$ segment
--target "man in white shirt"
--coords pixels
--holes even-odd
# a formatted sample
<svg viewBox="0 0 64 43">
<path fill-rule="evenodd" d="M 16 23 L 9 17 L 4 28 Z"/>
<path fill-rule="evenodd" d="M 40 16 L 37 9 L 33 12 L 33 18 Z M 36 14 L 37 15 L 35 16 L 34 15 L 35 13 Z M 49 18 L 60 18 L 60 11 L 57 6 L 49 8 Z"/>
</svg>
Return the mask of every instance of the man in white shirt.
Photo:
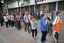
<svg viewBox="0 0 64 43">
<path fill-rule="evenodd" d="M 6 22 L 6 27 L 8 27 L 8 19 L 7 15 L 3 15 L 5 16 L 3 17 L 4 19 L 5 24 Z"/>
</svg>

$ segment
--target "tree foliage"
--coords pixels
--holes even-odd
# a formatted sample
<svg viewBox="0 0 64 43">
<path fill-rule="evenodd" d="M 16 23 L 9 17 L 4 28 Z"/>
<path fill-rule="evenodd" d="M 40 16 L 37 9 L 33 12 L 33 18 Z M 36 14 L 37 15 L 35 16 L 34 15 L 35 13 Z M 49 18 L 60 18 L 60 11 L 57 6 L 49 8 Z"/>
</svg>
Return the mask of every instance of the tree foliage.
<svg viewBox="0 0 64 43">
<path fill-rule="evenodd" d="M 9 4 L 7 3 L 11 3 L 15 1 L 21 2 L 20 1 L 22 0 L 4 0 L 4 3 Z M 30 2 L 30 0 L 23 0 L 23 3 L 25 3 L 25 2 L 29 4 Z"/>
<path fill-rule="evenodd" d="M 16 0 L 4 0 L 4 3 L 8 4 L 14 2 Z"/>
<path fill-rule="evenodd" d="M 24 6 L 22 5 L 28 5 L 30 2 L 30 0 L 23 0 L 23 3 L 20 5 Z"/>
<path fill-rule="evenodd" d="M 29 3 L 31 1 L 29 0 L 23 0 L 23 2 L 25 2 Z"/>
</svg>

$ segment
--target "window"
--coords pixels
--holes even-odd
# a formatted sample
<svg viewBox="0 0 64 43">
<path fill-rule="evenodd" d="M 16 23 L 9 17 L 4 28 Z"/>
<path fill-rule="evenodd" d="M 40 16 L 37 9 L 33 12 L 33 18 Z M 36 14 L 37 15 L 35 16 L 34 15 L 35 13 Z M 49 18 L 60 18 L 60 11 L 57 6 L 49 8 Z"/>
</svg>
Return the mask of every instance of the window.
<svg viewBox="0 0 64 43">
<path fill-rule="evenodd" d="M 37 10 L 40 11 L 40 5 L 37 5 Z"/>
<path fill-rule="evenodd" d="M 49 3 L 49 10 L 51 11 L 55 11 L 56 9 L 56 3 Z"/>
<path fill-rule="evenodd" d="M 15 9 L 8 9 L 9 13 L 10 14 L 14 14 L 12 13 L 17 12 L 17 9 L 13 8 Z"/>
<path fill-rule="evenodd" d="M 42 6 L 45 10 L 46 6 L 45 5 Z"/>
<path fill-rule="evenodd" d="M 26 11 L 29 11 L 29 6 L 27 6 L 25 7 Z"/>
<path fill-rule="evenodd" d="M 21 11 L 23 11 L 23 7 L 21 7 Z"/>
<path fill-rule="evenodd" d="M 58 10 L 60 10 L 64 11 L 64 1 L 60 1 L 62 2 L 58 2 Z"/>
<path fill-rule="evenodd" d="M 34 11 L 34 6 L 30 6 L 30 11 Z"/>
</svg>

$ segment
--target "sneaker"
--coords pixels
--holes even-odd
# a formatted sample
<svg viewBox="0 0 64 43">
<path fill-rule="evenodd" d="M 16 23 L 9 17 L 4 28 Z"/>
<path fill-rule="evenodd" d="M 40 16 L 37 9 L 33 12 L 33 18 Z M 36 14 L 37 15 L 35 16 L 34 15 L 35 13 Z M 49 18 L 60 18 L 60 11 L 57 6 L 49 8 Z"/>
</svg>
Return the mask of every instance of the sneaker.
<svg viewBox="0 0 64 43">
<path fill-rule="evenodd" d="M 36 41 L 36 38 L 34 38 L 34 41 Z"/>
<path fill-rule="evenodd" d="M 43 42 L 41 43 L 46 43 L 44 42 Z"/>
</svg>

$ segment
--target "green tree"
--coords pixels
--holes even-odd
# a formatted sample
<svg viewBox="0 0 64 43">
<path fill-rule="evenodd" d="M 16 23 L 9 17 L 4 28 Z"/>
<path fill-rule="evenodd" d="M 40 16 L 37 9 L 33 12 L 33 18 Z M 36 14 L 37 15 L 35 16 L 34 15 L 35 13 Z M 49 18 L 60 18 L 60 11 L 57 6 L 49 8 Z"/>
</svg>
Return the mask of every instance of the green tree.
<svg viewBox="0 0 64 43">
<path fill-rule="evenodd" d="M 30 0 L 23 0 L 22 6 L 23 5 L 26 3 L 29 4 L 30 2 Z"/>
<path fill-rule="evenodd" d="M 4 0 L 4 4 L 7 4 L 7 10 L 8 8 L 8 4 L 9 4 L 16 1 L 18 2 L 18 9 L 20 13 L 20 9 L 19 2 L 22 0 Z M 30 0 L 23 0 L 22 6 L 23 5 L 25 4 L 25 2 L 29 4 L 30 2 Z"/>
<path fill-rule="evenodd" d="M 25 2 L 29 4 L 30 2 L 30 0 L 23 0 L 23 3 L 21 4 L 22 6 L 26 3 Z M 20 13 L 21 8 L 20 10 L 19 2 L 22 0 L 16 0 L 18 3 L 18 9 Z"/>
<path fill-rule="evenodd" d="M 14 2 L 16 0 L 3 0 L 4 2 L 4 3 L 8 4 Z"/>
<path fill-rule="evenodd" d="M 4 6 L 6 3 L 7 8 L 6 12 L 8 12 L 8 4 L 9 4 L 15 1 L 16 0 L 2 0 L 4 1 L 3 4 Z"/>
<path fill-rule="evenodd" d="M 29 5 L 30 1 L 31 0 L 23 0 L 23 2 L 27 2 Z"/>
</svg>

